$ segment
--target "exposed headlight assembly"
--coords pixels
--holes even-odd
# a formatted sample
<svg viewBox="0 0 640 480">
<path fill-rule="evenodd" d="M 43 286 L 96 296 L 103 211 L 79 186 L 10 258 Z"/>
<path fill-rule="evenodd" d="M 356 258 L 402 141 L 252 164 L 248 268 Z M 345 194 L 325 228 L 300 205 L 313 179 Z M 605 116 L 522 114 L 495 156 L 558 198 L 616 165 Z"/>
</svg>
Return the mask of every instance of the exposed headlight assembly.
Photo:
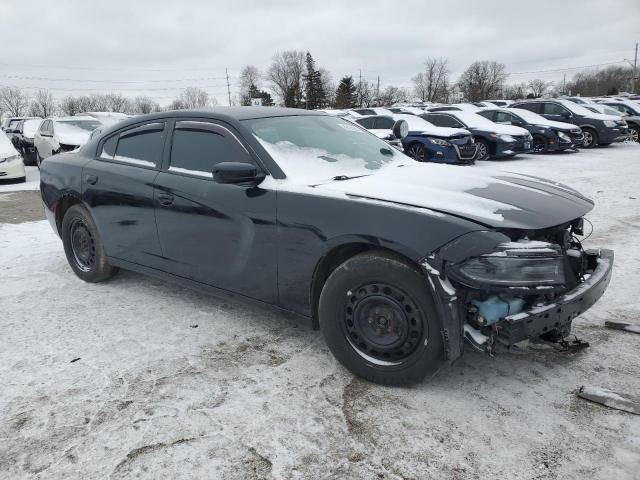
<svg viewBox="0 0 640 480">
<path fill-rule="evenodd" d="M 566 142 L 570 142 L 571 140 L 569 136 L 562 132 L 558 131 L 557 134 L 557 135 L 562 141 Z"/>
<path fill-rule="evenodd" d="M 449 264 L 448 273 L 452 278 L 465 285 L 476 288 L 481 288 L 491 286 L 517 287 L 565 285 L 564 260 L 561 256 L 540 257 L 510 256 L 506 255 L 502 256 L 489 254 L 469 259 L 459 264 Z"/>
<path fill-rule="evenodd" d="M 503 134 L 498 136 L 502 141 L 507 142 L 515 142 L 516 140 L 515 138 L 509 135 L 507 135 Z"/>
<path fill-rule="evenodd" d="M 426 138 L 432 143 L 437 145 L 446 146 L 450 146 L 450 143 L 447 141 L 442 139 L 430 137 Z"/>
<path fill-rule="evenodd" d="M 605 120 L 604 123 L 605 126 L 608 127 L 615 127 L 617 122 L 609 120 Z"/>
</svg>

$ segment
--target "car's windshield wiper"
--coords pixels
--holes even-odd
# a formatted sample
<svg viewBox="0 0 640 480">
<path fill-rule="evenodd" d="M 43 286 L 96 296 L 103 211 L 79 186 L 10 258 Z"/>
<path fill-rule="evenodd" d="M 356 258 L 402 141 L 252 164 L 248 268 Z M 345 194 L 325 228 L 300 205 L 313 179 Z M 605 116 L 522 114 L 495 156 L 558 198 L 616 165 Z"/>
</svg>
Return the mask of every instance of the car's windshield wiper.
<svg viewBox="0 0 640 480">
<path fill-rule="evenodd" d="M 337 181 L 349 180 L 351 179 L 358 178 L 370 175 L 371 174 L 365 174 L 361 175 L 351 176 L 343 175 L 339 175 L 332 178 L 332 180 Z"/>
</svg>

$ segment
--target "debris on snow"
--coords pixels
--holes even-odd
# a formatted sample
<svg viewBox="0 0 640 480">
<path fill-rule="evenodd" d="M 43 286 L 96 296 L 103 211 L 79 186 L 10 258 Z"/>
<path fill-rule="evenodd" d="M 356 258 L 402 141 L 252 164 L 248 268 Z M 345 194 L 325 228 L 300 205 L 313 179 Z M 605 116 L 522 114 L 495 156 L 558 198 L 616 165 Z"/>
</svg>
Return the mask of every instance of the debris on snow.
<svg viewBox="0 0 640 480">
<path fill-rule="evenodd" d="M 581 386 L 577 393 L 578 396 L 587 400 L 615 409 L 638 415 L 640 415 L 640 401 L 632 399 L 628 397 L 602 388 L 590 386 Z"/>
<path fill-rule="evenodd" d="M 640 325 L 623 322 L 609 321 L 605 321 L 605 326 L 608 328 L 625 331 L 627 332 L 636 333 L 640 334 Z"/>
</svg>

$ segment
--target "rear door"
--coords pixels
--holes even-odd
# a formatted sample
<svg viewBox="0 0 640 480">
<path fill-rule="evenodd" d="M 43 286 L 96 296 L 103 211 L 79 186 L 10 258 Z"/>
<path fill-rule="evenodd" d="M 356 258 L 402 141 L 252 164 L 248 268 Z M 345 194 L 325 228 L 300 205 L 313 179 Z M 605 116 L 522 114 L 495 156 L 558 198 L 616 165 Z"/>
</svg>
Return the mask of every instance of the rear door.
<svg viewBox="0 0 640 480">
<path fill-rule="evenodd" d="M 193 280 L 271 303 L 277 302 L 276 192 L 262 186 L 253 187 L 214 183 L 212 172 L 216 164 L 223 162 L 258 163 L 237 133 L 228 125 L 207 119 L 177 120 L 167 147 L 162 170 L 154 183 L 156 216 L 160 240 L 168 271 Z"/>
<path fill-rule="evenodd" d="M 83 197 L 88 205 L 99 229 L 107 255 L 138 264 L 156 268 L 161 266 L 161 253 L 155 218 L 153 192 L 153 183 L 159 172 L 166 134 L 167 123 L 161 120 L 137 125 L 119 132 L 109 137 L 99 145 L 95 158 L 87 163 L 82 171 Z"/>
</svg>

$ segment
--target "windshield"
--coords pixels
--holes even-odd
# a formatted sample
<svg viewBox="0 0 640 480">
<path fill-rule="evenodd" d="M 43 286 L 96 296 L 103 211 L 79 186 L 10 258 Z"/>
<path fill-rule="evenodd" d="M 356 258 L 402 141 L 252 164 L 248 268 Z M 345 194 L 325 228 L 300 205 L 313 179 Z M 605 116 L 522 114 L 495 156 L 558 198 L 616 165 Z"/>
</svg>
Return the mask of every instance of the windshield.
<svg viewBox="0 0 640 480">
<path fill-rule="evenodd" d="M 472 112 L 456 111 L 449 111 L 445 112 L 457 118 L 467 126 L 473 128 L 495 128 L 496 124 L 482 116 Z"/>
<path fill-rule="evenodd" d="M 397 114 L 392 117 L 397 120 L 404 120 L 407 122 L 409 131 L 422 131 L 434 129 L 435 125 L 420 117 L 414 115 L 406 114 Z"/>
<path fill-rule="evenodd" d="M 56 125 L 63 127 L 69 127 L 69 131 L 73 130 L 74 127 L 91 132 L 102 125 L 102 123 L 96 120 L 64 120 L 60 121 L 56 121 Z"/>
<path fill-rule="evenodd" d="M 550 122 L 544 117 L 536 113 L 520 108 L 515 107 L 514 109 L 508 109 L 527 123 L 532 124 L 541 124 L 545 125 Z"/>
<path fill-rule="evenodd" d="M 35 133 L 42 121 L 42 119 L 31 119 L 29 120 L 25 120 L 23 126 L 23 136 L 27 138 L 33 138 Z"/>
<path fill-rule="evenodd" d="M 383 168 L 405 164 L 410 160 L 401 153 L 361 127 L 342 119 L 330 116 L 288 116 L 245 120 L 243 122 L 281 168 L 288 177 L 306 184 L 315 184 L 334 179 L 367 175 Z"/>
<path fill-rule="evenodd" d="M 593 112 L 592 112 L 583 106 L 570 101 L 564 100 L 559 100 L 557 101 L 563 105 L 573 113 L 583 116 L 591 116 Z"/>
</svg>

